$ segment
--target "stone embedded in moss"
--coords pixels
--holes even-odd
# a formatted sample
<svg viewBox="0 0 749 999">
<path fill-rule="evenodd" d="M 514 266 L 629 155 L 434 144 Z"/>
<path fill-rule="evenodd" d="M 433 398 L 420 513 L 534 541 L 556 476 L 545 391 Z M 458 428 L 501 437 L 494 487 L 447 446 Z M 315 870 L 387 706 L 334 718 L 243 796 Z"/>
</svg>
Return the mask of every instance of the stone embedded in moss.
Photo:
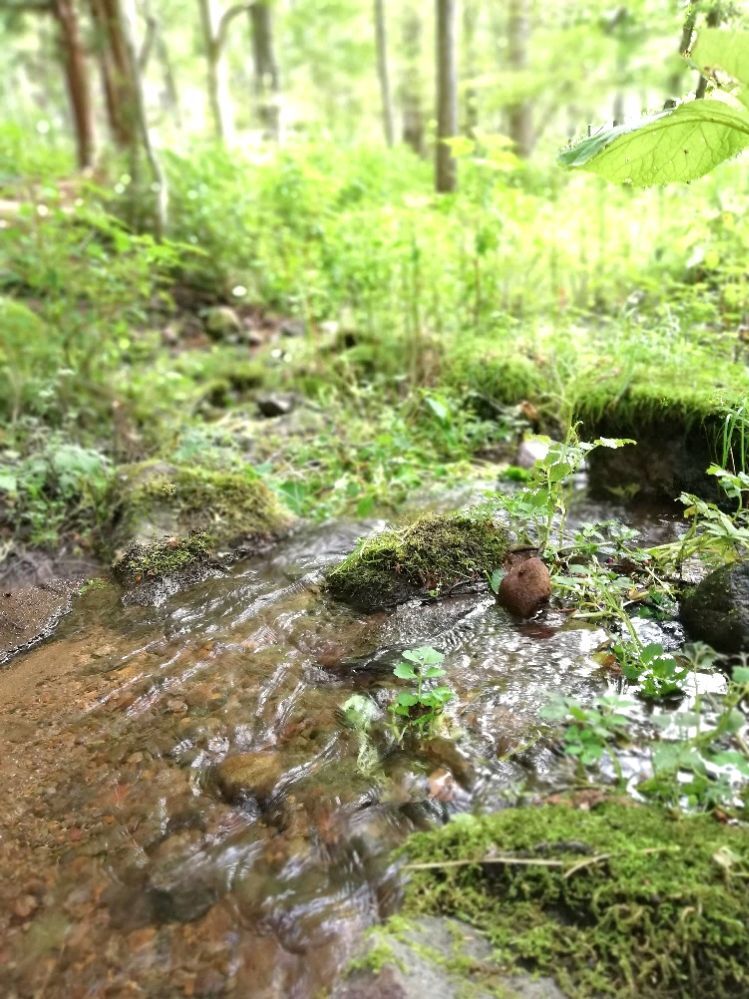
<svg viewBox="0 0 749 999">
<path fill-rule="evenodd" d="M 609 802 L 588 813 L 565 805 L 513 808 L 483 818 L 463 817 L 436 831 L 413 836 L 406 847 L 411 862 L 437 863 L 475 859 L 475 864 L 412 871 L 406 897 L 405 914 L 456 914 L 489 937 L 497 963 L 552 976 L 567 994 L 581 997 L 595 995 L 659 997 L 685 995 L 736 996 L 749 994 L 749 934 L 746 927 L 749 902 L 749 830 L 724 826 L 708 815 L 678 816 L 656 808 Z M 497 854 L 524 860 L 523 865 L 496 862 Z M 480 863 L 494 853 L 495 863 Z"/>
<path fill-rule="evenodd" d="M 427 516 L 402 529 L 390 530 L 361 542 L 354 552 L 326 574 L 327 589 L 334 598 L 366 612 L 392 607 L 417 596 L 432 593 L 440 595 L 461 583 L 468 583 L 480 580 L 502 563 L 508 548 L 507 534 L 488 517 L 469 514 L 447 516 Z"/>
<path fill-rule="evenodd" d="M 250 552 L 279 537 L 290 527 L 292 517 L 252 469 L 232 473 L 151 461 L 119 469 L 116 479 L 117 499 L 113 546 L 115 550 L 114 572 L 126 586 L 190 572 L 224 548 L 239 548 L 244 552 Z"/>
</svg>

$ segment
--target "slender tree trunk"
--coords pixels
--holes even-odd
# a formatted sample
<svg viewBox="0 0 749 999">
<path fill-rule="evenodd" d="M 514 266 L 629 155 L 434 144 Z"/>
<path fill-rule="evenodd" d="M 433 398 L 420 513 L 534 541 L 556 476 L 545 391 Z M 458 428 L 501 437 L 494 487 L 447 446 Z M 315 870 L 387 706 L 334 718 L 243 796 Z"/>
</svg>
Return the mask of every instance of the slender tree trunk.
<svg viewBox="0 0 749 999">
<path fill-rule="evenodd" d="M 436 38 L 437 42 L 437 132 L 435 185 L 438 192 L 453 192 L 457 185 L 457 172 L 456 163 L 449 145 L 445 140 L 452 138 L 457 134 L 458 105 L 457 94 L 456 15 L 456 0 L 436 0 L 437 24 Z"/>
<path fill-rule="evenodd" d="M 425 155 L 424 120 L 420 66 L 422 32 L 420 16 L 416 9 L 408 7 L 405 13 L 402 36 L 404 69 L 400 87 L 400 94 L 402 109 L 402 140 L 420 156 Z"/>
<path fill-rule="evenodd" d="M 178 89 L 169 50 L 165 41 L 162 22 L 154 14 L 150 0 L 141 0 L 141 9 L 148 26 L 148 33 L 147 38 L 142 47 L 138 57 L 138 65 L 141 76 L 145 73 L 151 54 L 157 60 L 163 80 L 164 91 L 161 103 L 164 108 L 173 115 L 176 124 L 180 129 L 183 123 Z"/>
<path fill-rule="evenodd" d="M 96 46 L 111 135 L 117 147 L 134 155 L 138 144 L 137 104 L 136 84 L 129 58 L 120 0 L 90 0 L 91 15 L 96 31 Z"/>
<path fill-rule="evenodd" d="M 116 4 L 121 4 L 119 23 L 121 27 L 121 35 L 133 99 L 133 117 L 152 177 L 155 194 L 154 230 L 157 240 L 163 239 L 168 219 L 168 204 L 169 200 L 167 180 L 154 144 L 153 137 L 148 123 L 139 60 L 138 50 L 135 39 L 137 14 L 134 0 L 114 0 Z"/>
<path fill-rule="evenodd" d="M 251 25 L 254 67 L 255 91 L 259 117 L 264 129 L 266 137 L 280 142 L 282 135 L 282 126 L 280 100 L 280 76 L 274 50 L 272 12 L 267 0 L 257 0 L 249 9 Z"/>
<path fill-rule="evenodd" d="M 478 9 L 473 0 L 463 0 L 462 36 L 463 40 L 463 78 L 467 81 L 464 85 L 463 114 L 466 135 L 474 136 L 478 123 L 478 96 L 472 81 L 476 74 L 476 31 L 478 24 Z"/>
<path fill-rule="evenodd" d="M 394 121 L 388 61 L 387 38 L 384 0 L 374 0 L 374 15 L 376 36 L 377 64 L 385 140 L 389 147 L 394 146 Z"/>
<path fill-rule="evenodd" d="M 92 165 L 94 156 L 94 139 L 93 122 L 87 66 L 81 41 L 79 24 L 73 0 L 54 0 L 52 9 L 58 24 L 67 86 L 76 141 L 78 167 L 84 169 Z"/>
<path fill-rule="evenodd" d="M 530 28 L 528 0 L 509 0 L 508 9 L 508 61 L 511 69 L 520 72 L 527 68 L 527 51 Z M 519 156 L 526 158 L 531 154 L 534 143 L 531 102 L 524 101 L 508 108 L 508 130 Z"/>
<path fill-rule="evenodd" d="M 214 0 L 198 0 L 207 61 L 208 93 L 211 112 L 217 137 L 223 141 L 229 142 L 233 134 L 232 116 L 226 65 L 222 57 L 222 40 L 220 30 L 220 21 L 217 8 Z"/>
</svg>

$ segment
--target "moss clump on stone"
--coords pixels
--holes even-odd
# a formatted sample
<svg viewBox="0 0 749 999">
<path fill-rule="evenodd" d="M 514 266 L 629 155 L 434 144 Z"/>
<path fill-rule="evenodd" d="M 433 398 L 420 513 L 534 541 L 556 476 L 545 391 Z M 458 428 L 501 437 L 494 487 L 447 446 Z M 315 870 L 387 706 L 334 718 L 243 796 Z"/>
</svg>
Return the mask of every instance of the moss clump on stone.
<svg viewBox="0 0 749 999">
<path fill-rule="evenodd" d="M 406 847 L 411 862 L 434 864 L 475 859 L 475 864 L 414 870 L 406 894 L 405 915 L 447 914 L 466 921 L 489 937 L 498 964 L 552 976 L 569 996 L 736 996 L 749 994 L 749 934 L 746 927 L 749 908 L 749 830 L 721 825 L 708 816 L 675 816 L 655 808 L 609 802 L 589 813 L 564 805 L 512 808 L 484 818 L 463 817 L 438 830 L 413 836 Z M 525 864 L 480 861 L 492 855 L 524 860 Z"/>
<path fill-rule="evenodd" d="M 121 468 L 117 476 L 117 521 L 114 533 L 115 571 L 119 578 L 127 583 L 179 573 L 215 554 L 222 547 L 239 547 L 244 550 L 253 550 L 281 535 L 290 526 L 291 517 L 252 468 L 235 473 L 172 465 L 159 461 Z"/>
<path fill-rule="evenodd" d="M 211 557 L 211 545 L 203 534 L 195 534 L 183 539 L 176 538 L 146 546 L 135 544 L 128 548 L 125 556 L 116 563 L 117 575 L 135 583 L 177 574 L 184 571 L 196 563 L 203 563 Z"/>
<path fill-rule="evenodd" d="M 355 551 L 327 574 L 327 589 L 334 598 L 366 612 L 391 607 L 417 596 L 429 594 L 442 595 L 456 585 L 480 580 L 502 563 L 507 553 L 508 539 L 505 531 L 495 525 L 490 517 L 467 514 L 446 516 L 427 516 L 402 529 L 388 531 L 360 542 Z"/>
</svg>

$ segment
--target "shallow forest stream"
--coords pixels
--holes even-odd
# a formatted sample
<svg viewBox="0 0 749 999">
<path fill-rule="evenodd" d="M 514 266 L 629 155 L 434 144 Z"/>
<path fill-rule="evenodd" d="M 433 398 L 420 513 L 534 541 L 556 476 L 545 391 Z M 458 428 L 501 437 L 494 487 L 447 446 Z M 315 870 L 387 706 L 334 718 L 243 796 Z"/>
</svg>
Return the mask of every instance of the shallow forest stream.
<svg viewBox="0 0 749 999">
<path fill-rule="evenodd" d="M 552 610 L 521 624 L 497 606 L 489 590 L 363 617 L 320 595 L 320 571 L 351 549 L 356 536 L 382 525 L 348 522 L 305 529 L 266 556 L 245 562 L 154 607 L 126 606 L 110 584 L 89 586 L 53 638 L 0 671 L 0 947 L 0 990 L 7 997 L 278 995 L 306 998 L 331 985 L 366 927 L 398 909 L 401 877 L 393 851 L 410 832 L 444 822 L 458 810 L 496 810 L 525 790 L 543 799 L 574 775 L 538 714 L 553 692 L 585 698 L 617 685 L 590 656 L 605 634 Z M 352 692 L 366 692 L 385 710 L 394 688 L 392 667 L 403 650 L 428 643 L 444 652 L 449 682 L 456 692 L 446 733 L 409 750 L 390 745 L 376 768 L 358 766 L 359 737 L 342 723 L 340 706 Z M 652 540 L 674 531 L 669 517 L 649 514 L 637 526 Z M 612 509 L 584 503 L 576 517 L 601 521 Z M 245 769 L 225 764 L 239 753 Z"/>
</svg>

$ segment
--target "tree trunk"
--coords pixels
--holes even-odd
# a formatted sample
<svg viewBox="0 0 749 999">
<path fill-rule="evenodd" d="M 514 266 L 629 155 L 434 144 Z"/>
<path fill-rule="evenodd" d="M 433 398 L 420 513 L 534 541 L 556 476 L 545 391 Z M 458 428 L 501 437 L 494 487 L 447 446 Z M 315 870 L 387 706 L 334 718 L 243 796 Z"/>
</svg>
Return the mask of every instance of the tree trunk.
<svg viewBox="0 0 749 999">
<path fill-rule="evenodd" d="M 222 39 L 220 33 L 220 20 L 214 0 L 198 0 L 207 62 L 207 80 L 209 101 L 216 134 L 219 139 L 227 142 L 231 140 L 233 131 L 227 72 L 225 62 L 222 58 Z"/>
<path fill-rule="evenodd" d="M 280 142 L 282 134 L 282 127 L 280 101 L 280 77 L 274 51 L 273 36 L 272 11 L 266 0 L 256 0 L 249 10 L 251 24 L 254 67 L 255 91 L 259 117 L 266 137 Z"/>
<path fill-rule="evenodd" d="M 456 20 L 456 0 L 437 0 L 437 129 L 435 186 L 437 191 L 445 193 L 455 191 L 457 183 L 457 172 L 455 160 L 447 140 L 456 135 L 458 110 L 457 91 Z"/>
<path fill-rule="evenodd" d="M 148 124 L 135 35 L 136 15 L 135 0 L 109 0 L 117 5 L 119 16 L 118 22 L 121 29 L 121 36 L 133 101 L 133 119 L 151 172 L 155 194 L 154 229 L 157 240 L 162 240 L 166 228 L 168 217 L 168 189 L 166 177 L 154 145 L 152 134 Z"/>
<path fill-rule="evenodd" d="M 376 37 L 377 61 L 377 68 L 381 99 L 384 133 L 386 142 L 389 147 L 394 146 L 394 125 L 388 61 L 387 38 L 385 17 L 384 0 L 374 0 L 374 14 Z"/>
<path fill-rule="evenodd" d="M 473 81 L 476 74 L 476 31 L 478 24 L 478 9 L 473 0 L 464 0 L 463 5 L 462 35 L 463 39 L 463 78 L 467 81 L 464 85 L 463 116 L 466 135 L 473 137 L 478 125 L 478 96 Z"/>
<path fill-rule="evenodd" d="M 93 122 L 87 66 L 81 40 L 78 20 L 73 0 L 54 0 L 52 9 L 59 26 L 59 34 L 76 142 L 78 166 L 82 169 L 92 166 L 94 155 L 94 143 Z"/>
<path fill-rule="evenodd" d="M 404 69 L 400 87 L 400 94 L 402 109 L 402 140 L 420 156 L 425 155 L 424 118 L 422 102 L 422 85 L 420 69 L 421 45 L 421 22 L 418 12 L 414 9 L 407 9 L 404 17 L 402 38 Z"/>
<path fill-rule="evenodd" d="M 96 31 L 96 48 L 111 135 L 118 148 L 134 153 L 138 145 L 137 106 L 136 86 L 128 53 L 122 11 L 118 0 L 90 0 L 91 15 Z"/>
<path fill-rule="evenodd" d="M 512 70 L 521 72 L 527 69 L 527 53 L 530 28 L 528 0 L 509 0 L 508 13 L 508 63 Z M 515 145 L 517 155 L 526 159 L 531 153 L 534 143 L 531 105 L 527 100 L 508 108 L 508 131 Z"/>
</svg>

